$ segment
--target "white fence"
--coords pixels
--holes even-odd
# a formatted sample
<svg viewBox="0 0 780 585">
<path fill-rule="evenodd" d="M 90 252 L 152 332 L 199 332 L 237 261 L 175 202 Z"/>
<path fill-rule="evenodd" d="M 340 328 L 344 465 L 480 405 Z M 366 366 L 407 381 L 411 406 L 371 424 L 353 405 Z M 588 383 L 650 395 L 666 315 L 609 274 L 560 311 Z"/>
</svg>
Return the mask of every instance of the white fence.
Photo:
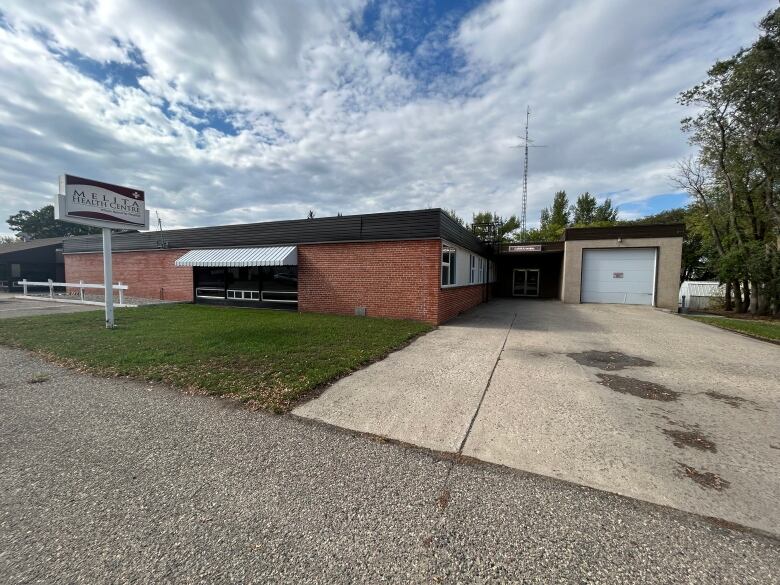
<svg viewBox="0 0 780 585">
<path fill-rule="evenodd" d="M 78 289 L 79 293 L 80 302 L 84 304 L 89 304 L 104 305 L 104 303 L 96 302 L 85 300 L 84 291 L 88 289 L 106 290 L 104 284 L 91 284 L 80 281 L 77 283 L 71 283 L 55 282 L 50 279 L 44 282 L 29 281 L 26 279 L 17 282 L 17 285 L 23 287 L 23 295 L 16 295 L 20 298 L 25 298 L 41 300 L 41 297 L 28 295 L 28 287 L 47 287 L 49 292 L 49 300 L 60 300 L 54 298 L 54 287 L 64 287 L 72 289 Z M 112 285 L 112 290 L 118 291 L 119 299 L 117 306 L 124 307 L 131 307 L 135 305 L 128 305 L 124 303 L 124 293 L 129 287 L 120 283 Z M 59 301 L 63 303 L 69 301 Z"/>
</svg>

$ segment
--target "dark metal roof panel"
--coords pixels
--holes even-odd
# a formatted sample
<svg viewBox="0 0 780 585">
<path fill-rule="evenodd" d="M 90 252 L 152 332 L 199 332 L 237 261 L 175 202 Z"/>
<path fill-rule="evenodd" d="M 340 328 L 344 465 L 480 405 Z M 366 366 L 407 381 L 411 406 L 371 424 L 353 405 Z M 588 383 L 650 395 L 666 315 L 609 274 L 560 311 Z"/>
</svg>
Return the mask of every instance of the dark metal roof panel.
<svg viewBox="0 0 780 585">
<path fill-rule="evenodd" d="M 280 221 L 173 230 L 158 232 L 153 231 L 113 235 L 113 251 L 152 250 L 161 248 L 182 249 L 243 247 L 328 242 L 421 239 L 442 238 L 441 217 L 444 213 L 439 209 L 419 210 L 309 219 Z M 102 250 L 102 240 L 99 236 L 64 241 L 64 253 L 94 252 Z M 465 228 L 458 227 L 465 235 L 476 240 Z M 471 241 L 466 247 L 474 249 Z"/>
<path fill-rule="evenodd" d="M 60 237 L 55 238 L 49 238 L 35 239 L 24 242 L 25 241 L 13 242 L 0 245 L 0 255 L 5 254 L 12 253 L 49 246 L 58 246 L 62 245 L 64 238 Z"/>
<path fill-rule="evenodd" d="M 461 225 L 442 210 L 440 210 L 440 229 L 441 237 L 451 243 L 486 256 L 491 254 L 490 249 L 486 246 L 468 229 Z"/>
<path fill-rule="evenodd" d="M 633 225 L 602 227 L 566 228 L 564 239 L 568 241 L 626 238 L 651 238 L 674 237 L 683 237 L 685 234 L 685 224 L 652 224 L 648 225 Z"/>
</svg>

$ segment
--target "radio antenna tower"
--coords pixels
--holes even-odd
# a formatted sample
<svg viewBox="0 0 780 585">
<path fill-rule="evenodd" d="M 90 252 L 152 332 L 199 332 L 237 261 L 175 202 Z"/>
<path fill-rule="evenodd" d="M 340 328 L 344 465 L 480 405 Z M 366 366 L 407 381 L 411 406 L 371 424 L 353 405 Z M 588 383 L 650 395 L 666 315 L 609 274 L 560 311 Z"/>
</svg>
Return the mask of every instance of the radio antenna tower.
<svg viewBox="0 0 780 585">
<path fill-rule="evenodd" d="M 159 233 L 158 248 L 168 248 L 168 243 L 165 239 L 162 223 L 158 210 L 155 211 L 157 218 L 158 227 Z"/>
<path fill-rule="evenodd" d="M 546 146 L 538 145 L 533 145 L 529 137 L 530 106 L 527 106 L 525 131 L 525 135 L 523 139 L 524 155 L 524 162 L 523 183 L 521 207 L 520 228 L 521 241 L 525 240 L 527 233 L 527 199 L 528 195 L 527 191 L 528 175 L 529 148 L 543 148 Z"/>
</svg>

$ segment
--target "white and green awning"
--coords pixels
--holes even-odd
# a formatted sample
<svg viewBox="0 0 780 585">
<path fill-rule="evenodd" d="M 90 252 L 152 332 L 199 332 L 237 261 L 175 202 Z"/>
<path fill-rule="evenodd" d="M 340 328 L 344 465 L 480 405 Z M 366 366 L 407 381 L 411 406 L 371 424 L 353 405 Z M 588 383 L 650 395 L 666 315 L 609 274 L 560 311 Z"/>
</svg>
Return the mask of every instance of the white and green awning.
<svg viewBox="0 0 780 585">
<path fill-rule="evenodd" d="M 245 267 L 268 266 L 284 266 L 297 265 L 297 248 L 293 246 L 280 246 L 276 247 L 237 248 L 217 249 L 201 249 L 191 250 L 175 261 L 175 266 L 218 267 Z"/>
</svg>

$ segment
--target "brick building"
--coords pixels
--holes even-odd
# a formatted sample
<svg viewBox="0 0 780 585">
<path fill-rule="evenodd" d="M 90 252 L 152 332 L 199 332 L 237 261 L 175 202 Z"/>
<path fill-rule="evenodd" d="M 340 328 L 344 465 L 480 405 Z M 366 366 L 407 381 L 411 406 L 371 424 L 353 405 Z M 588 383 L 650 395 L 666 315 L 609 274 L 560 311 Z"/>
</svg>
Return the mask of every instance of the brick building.
<svg viewBox="0 0 780 585">
<path fill-rule="evenodd" d="M 270 308 L 296 308 L 300 311 L 411 319 L 439 324 L 490 298 L 494 271 L 489 249 L 440 209 L 421 210 L 150 232 L 116 234 L 113 238 L 113 280 L 129 285 L 128 296 L 134 297 Z M 63 248 L 67 281 L 102 282 L 101 239 L 92 237 L 67 240 Z"/>
<path fill-rule="evenodd" d="M 493 296 L 557 298 L 565 302 L 641 304 L 676 309 L 677 303 L 684 225 L 644 225 L 567 229 L 561 241 L 505 244 L 495 249 L 487 246 L 440 209 L 422 210 L 173 230 L 115 234 L 113 238 L 113 280 L 129 285 L 128 296 L 237 306 L 296 309 L 300 311 L 411 319 L 440 324 Z M 62 244 L 67 282 L 102 282 L 102 246 L 100 237 L 67 238 Z"/>
</svg>

